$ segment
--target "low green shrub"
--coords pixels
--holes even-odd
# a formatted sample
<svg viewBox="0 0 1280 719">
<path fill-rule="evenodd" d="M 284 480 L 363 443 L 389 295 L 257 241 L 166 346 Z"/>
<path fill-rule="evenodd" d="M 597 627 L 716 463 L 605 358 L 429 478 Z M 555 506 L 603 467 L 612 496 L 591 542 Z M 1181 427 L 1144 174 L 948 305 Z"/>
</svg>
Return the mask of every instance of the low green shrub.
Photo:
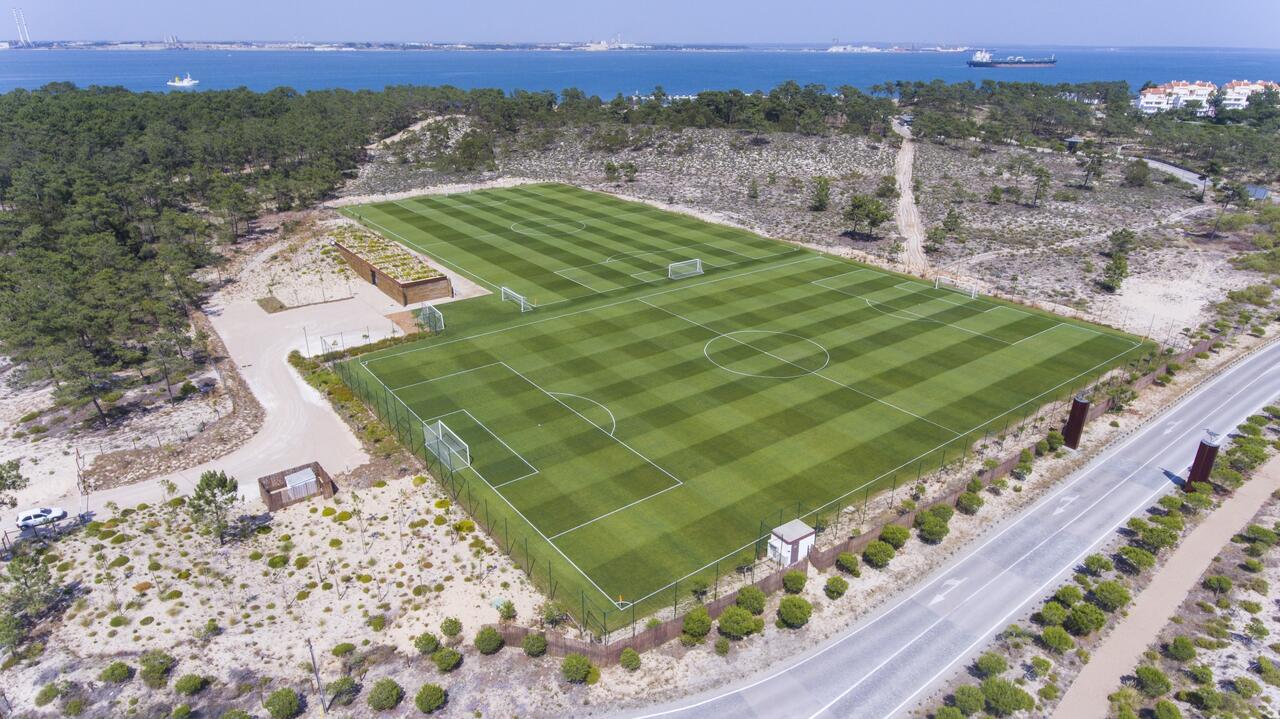
<svg viewBox="0 0 1280 719">
<path fill-rule="evenodd" d="M 905 526 L 891 524 L 884 527 L 879 536 L 879 541 L 886 543 L 896 550 L 901 549 L 909 538 L 909 530 Z"/>
<path fill-rule="evenodd" d="M 358 695 L 359 691 L 359 686 L 356 680 L 350 676 L 344 676 L 328 684 L 326 688 L 326 695 L 330 697 L 333 704 L 341 706 L 350 706 Z"/>
<path fill-rule="evenodd" d="M 132 678 L 134 671 L 132 667 L 123 661 L 117 661 L 110 664 L 102 670 L 98 676 L 99 680 L 104 682 L 118 684 L 126 682 Z"/>
<path fill-rule="evenodd" d="M 442 647 L 432 654 L 432 660 L 439 671 L 446 673 L 455 670 L 462 660 L 462 655 L 454 649 L 446 647 Z"/>
<path fill-rule="evenodd" d="M 838 599 L 844 595 L 847 591 L 849 586 L 848 581 L 839 576 L 832 576 L 827 581 L 824 587 L 824 593 L 828 598 L 833 600 Z"/>
<path fill-rule="evenodd" d="M 187 674 L 178 678 L 174 684 L 174 691 L 180 695 L 185 696 L 191 696 L 199 693 L 207 687 L 208 683 L 208 679 L 203 676 L 196 674 Z"/>
<path fill-rule="evenodd" d="M 641 655 L 632 648 L 628 647 L 621 652 L 619 660 L 620 666 L 629 671 L 634 671 L 640 668 L 641 664 Z"/>
<path fill-rule="evenodd" d="M 302 707 L 300 698 L 296 691 L 290 688 L 282 688 L 275 691 L 268 696 L 263 705 L 273 719 L 293 719 L 301 714 Z"/>
<path fill-rule="evenodd" d="M 754 615 L 761 615 L 764 611 L 766 602 L 766 598 L 762 590 L 754 586 L 747 586 L 740 589 L 736 601 L 736 605 L 745 609 Z"/>
<path fill-rule="evenodd" d="M 839 570 L 855 577 L 860 577 L 860 569 L 858 556 L 850 552 L 842 552 L 837 556 L 836 565 Z"/>
<path fill-rule="evenodd" d="M 370 708 L 376 711 L 388 711 L 397 707 L 403 699 L 404 690 L 397 682 L 389 678 L 385 678 L 376 682 L 368 693 L 367 704 Z"/>
<path fill-rule="evenodd" d="M 782 598 L 778 610 L 778 618 L 781 624 L 790 628 L 798 628 L 804 626 L 812 615 L 812 605 L 806 600 L 798 596 L 790 595 Z"/>
<path fill-rule="evenodd" d="M 437 637 L 431 632 L 425 632 L 414 638 L 414 645 L 419 654 L 424 655 L 430 655 L 435 653 L 440 647 L 440 643 Z"/>
<path fill-rule="evenodd" d="M 565 680 L 571 683 L 582 683 L 586 682 L 593 667 L 589 660 L 583 655 L 576 653 L 570 653 L 563 658 L 561 666 L 561 673 Z"/>
<path fill-rule="evenodd" d="M 870 566 L 876 568 L 883 568 L 892 560 L 895 555 L 895 549 L 889 544 L 880 540 L 876 540 L 869 543 L 863 552 L 862 558 L 865 563 Z"/>
<path fill-rule="evenodd" d="M 718 629 L 720 634 L 734 640 L 740 640 L 763 629 L 763 620 L 754 616 L 747 610 L 739 606 L 730 606 L 723 611 L 718 619 Z"/>
<path fill-rule="evenodd" d="M 474 644 L 478 651 L 483 655 L 491 655 L 501 650 L 504 645 L 504 640 L 500 633 L 492 627 L 485 626 L 477 634 L 474 640 Z"/>
<path fill-rule="evenodd" d="M 522 642 L 522 648 L 526 655 L 532 657 L 539 657 L 546 653 L 547 645 L 547 641 L 545 635 L 538 633 L 532 633 L 525 636 Z"/>
<path fill-rule="evenodd" d="M 798 594 L 803 591 L 807 578 L 805 573 L 797 570 L 793 570 L 785 573 L 783 577 L 783 587 L 786 592 L 790 594 Z"/>
<path fill-rule="evenodd" d="M 447 694 L 443 688 L 434 684 L 425 684 L 419 690 L 415 696 L 414 702 L 417 709 L 424 714 L 430 714 L 444 707 L 448 699 Z"/>
<path fill-rule="evenodd" d="M 164 687 L 168 682 L 169 675 L 176 663 L 173 657 L 161 651 L 153 650 L 143 654 L 140 660 L 141 666 L 140 676 L 148 687 L 155 689 Z"/>
</svg>

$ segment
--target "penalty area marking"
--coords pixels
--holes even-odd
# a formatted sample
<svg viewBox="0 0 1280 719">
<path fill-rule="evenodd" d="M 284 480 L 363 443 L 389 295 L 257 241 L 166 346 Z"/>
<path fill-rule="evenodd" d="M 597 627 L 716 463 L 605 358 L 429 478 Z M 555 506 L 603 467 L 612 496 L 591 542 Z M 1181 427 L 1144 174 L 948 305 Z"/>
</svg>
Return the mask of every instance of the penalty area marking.
<svg viewBox="0 0 1280 719">
<path fill-rule="evenodd" d="M 465 408 L 429 418 L 423 422 L 427 424 L 455 414 L 465 414 L 477 425 L 501 444 L 518 459 L 529 468 L 530 472 L 513 479 L 502 482 L 496 485 L 492 483 L 471 464 L 466 465 L 483 481 L 496 491 L 499 488 L 539 474 L 539 470 L 526 460 L 523 456 L 466 409 Z"/>
<path fill-rule="evenodd" d="M 617 427 L 617 421 L 615 416 L 609 408 L 600 402 L 584 396 L 570 393 L 546 391 L 547 394 L 553 397 L 571 397 L 583 400 L 597 406 L 602 409 L 609 415 L 611 422 L 611 428 L 605 432 L 611 437 L 614 437 Z M 583 416 L 584 420 L 604 431 L 601 426 Z"/>
</svg>

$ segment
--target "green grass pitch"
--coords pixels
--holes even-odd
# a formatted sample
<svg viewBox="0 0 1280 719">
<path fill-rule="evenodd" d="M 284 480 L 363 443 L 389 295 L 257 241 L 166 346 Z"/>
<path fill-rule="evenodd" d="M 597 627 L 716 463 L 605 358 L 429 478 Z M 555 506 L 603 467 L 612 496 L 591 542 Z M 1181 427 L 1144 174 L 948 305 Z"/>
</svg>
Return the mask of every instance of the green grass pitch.
<svg viewBox="0 0 1280 719">
<path fill-rule="evenodd" d="M 422 440 L 421 423 L 441 420 L 470 446 L 471 465 L 459 471 L 474 509 L 519 562 L 531 558 L 551 570 L 557 595 L 576 611 L 579 599 L 614 610 L 640 601 L 645 609 L 672 602 L 673 582 L 715 570 L 730 572 L 740 555 L 754 553 L 761 529 L 821 507 L 834 508 L 929 470 L 1050 400 L 1061 398 L 1146 349 L 1137 339 L 1116 332 L 980 297 L 975 299 L 915 280 L 640 204 L 560 185 L 536 185 L 450 196 L 429 197 L 351 208 L 350 216 L 452 268 L 496 294 L 441 306 L 449 328 L 440 336 L 362 356 L 347 365 L 359 388 L 383 387 L 398 399 L 395 410 L 371 401 L 390 419 L 414 425 L 414 440 Z M 704 275 L 668 280 L 668 263 L 697 258 Z M 529 313 L 497 296 L 505 285 L 538 305 Z"/>
</svg>

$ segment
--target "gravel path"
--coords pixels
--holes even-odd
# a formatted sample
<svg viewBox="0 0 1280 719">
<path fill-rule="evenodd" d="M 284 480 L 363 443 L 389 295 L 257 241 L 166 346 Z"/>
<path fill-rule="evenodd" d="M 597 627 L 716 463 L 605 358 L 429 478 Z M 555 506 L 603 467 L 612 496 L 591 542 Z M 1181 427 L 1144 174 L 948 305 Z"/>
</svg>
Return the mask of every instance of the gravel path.
<svg viewBox="0 0 1280 719">
<path fill-rule="evenodd" d="M 1241 488 L 1189 534 L 1135 601 L 1127 615 L 1095 650 L 1089 662 L 1068 690 L 1052 716 L 1061 719 L 1090 716 L 1107 716 L 1109 708 L 1108 696 L 1120 686 L 1122 677 L 1132 672 L 1146 651 L 1225 544 L 1250 521 L 1272 491 L 1280 488 L 1280 459 L 1273 459 L 1258 472 L 1254 479 Z"/>
<path fill-rule="evenodd" d="M 899 196 L 896 208 L 896 219 L 898 230 L 904 239 L 903 261 L 910 271 L 922 273 L 927 272 L 929 264 L 924 249 L 925 233 L 918 207 L 915 201 L 912 175 L 914 166 L 915 146 L 910 129 L 904 125 L 895 122 L 892 129 L 904 138 L 895 159 L 895 175 Z"/>
</svg>

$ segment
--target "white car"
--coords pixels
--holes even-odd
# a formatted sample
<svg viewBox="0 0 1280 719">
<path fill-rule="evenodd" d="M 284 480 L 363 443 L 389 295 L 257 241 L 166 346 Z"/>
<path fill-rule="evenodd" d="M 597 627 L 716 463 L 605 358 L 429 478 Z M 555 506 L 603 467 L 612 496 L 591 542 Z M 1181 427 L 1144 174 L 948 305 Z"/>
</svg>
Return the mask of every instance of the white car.
<svg viewBox="0 0 1280 719">
<path fill-rule="evenodd" d="M 17 518 L 16 524 L 19 529 L 31 529 L 67 518 L 67 512 L 61 509 L 44 507 L 30 510 L 19 514 Z"/>
</svg>

